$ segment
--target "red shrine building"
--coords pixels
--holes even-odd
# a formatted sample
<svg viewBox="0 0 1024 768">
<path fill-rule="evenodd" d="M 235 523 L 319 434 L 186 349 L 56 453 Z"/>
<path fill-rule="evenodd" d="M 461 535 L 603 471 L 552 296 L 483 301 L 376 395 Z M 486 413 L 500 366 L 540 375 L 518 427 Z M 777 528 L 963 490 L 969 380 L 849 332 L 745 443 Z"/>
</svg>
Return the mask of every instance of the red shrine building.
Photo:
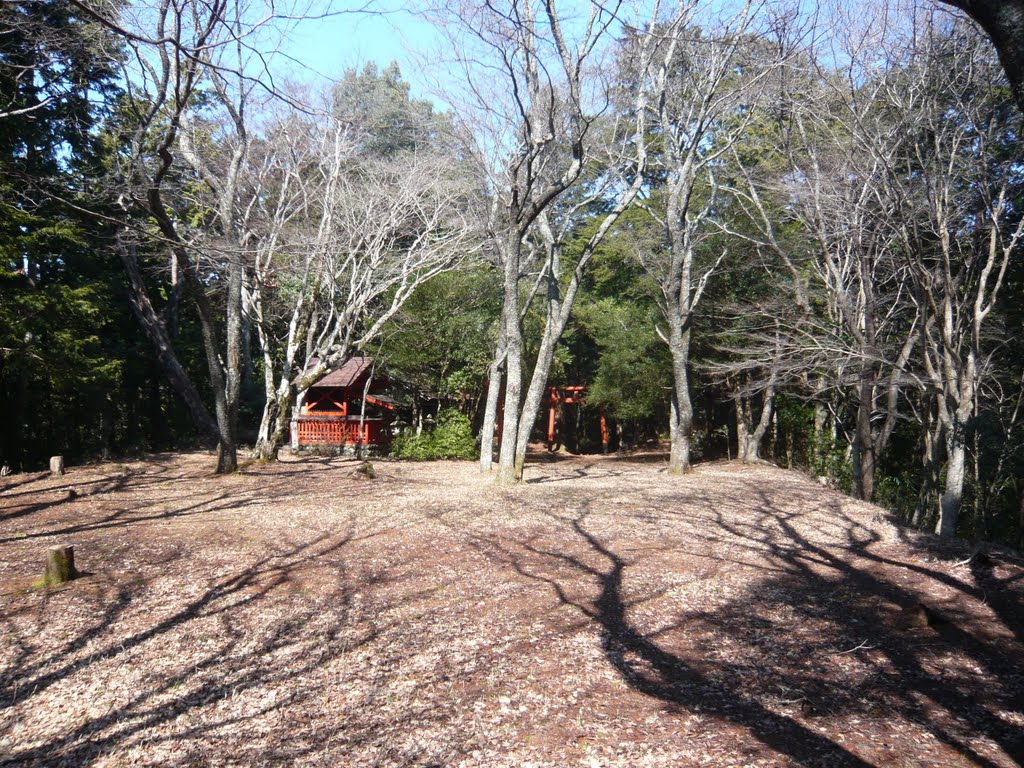
<svg viewBox="0 0 1024 768">
<path fill-rule="evenodd" d="M 358 355 L 350 358 L 340 367 L 326 374 L 308 389 L 301 403 L 296 409 L 291 425 L 291 447 L 296 450 L 307 448 L 335 450 L 343 453 L 366 449 L 372 451 L 386 449 L 391 442 L 391 426 L 400 403 L 382 393 L 391 385 L 389 379 L 374 368 L 374 358 Z"/>
</svg>

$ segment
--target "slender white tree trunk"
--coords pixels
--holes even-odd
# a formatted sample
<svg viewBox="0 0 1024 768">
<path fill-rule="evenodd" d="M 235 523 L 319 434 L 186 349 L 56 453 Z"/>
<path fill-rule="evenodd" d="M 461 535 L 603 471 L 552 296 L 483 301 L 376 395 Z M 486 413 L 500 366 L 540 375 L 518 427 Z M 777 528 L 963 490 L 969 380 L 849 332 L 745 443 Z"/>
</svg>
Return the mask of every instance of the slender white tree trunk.
<svg viewBox="0 0 1024 768">
<path fill-rule="evenodd" d="M 747 460 L 747 454 L 749 434 L 749 416 L 746 398 L 738 395 L 734 402 L 735 410 L 737 437 L 737 459 L 745 463 Z"/>
<path fill-rule="evenodd" d="M 955 536 L 962 500 L 966 463 L 966 447 L 964 437 L 964 425 L 956 423 L 947 436 L 947 464 L 945 480 L 945 488 L 940 500 L 939 518 L 935 530 L 940 536 L 949 537 Z"/>
<path fill-rule="evenodd" d="M 689 387 L 688 370 L 689 348 L 689 333 L 673 333 L 669 346 L 672 355 L 674 380 L 670 413 L 670 455 L 668 469 L 668 474 L 682 474 L 690 470 L 691 434 L 693 414 Z"/>
<path fill-rule="evenodd" d="M 493 464 L 493 452 L 499 402 L 500 402 L 505 355 L 504 344 L 504 335 L 502 332 L 495 355 L 490 367 L 484 415 L 480 433 L 480 452 L 479 467 L 481 472 L 490 472 Z"/>
<path fill-rule="evenodd" d="M 739 458 L 745 463 L 756 463 L 760 461 L 760 451 L 765 436 L 772 421 L 774 398 L 774 391 L 772 387 L 764 392 L 762 408 L 757 425 L 751 430 L 748 426 L 748 420 L 753 418 L 748 400 L 746 400 L 745 415 L 742 438 L 744 442 L 739 446 Z"/>
<path fill-rule="evenodd" d="M 522 244 L 517 236 L 515 241 L 507 244 L 504 273 L 502 320 L 505 336 L 506 366 L 506 377 L 503 418 L 497 482 L 511 484 L 516 482 L 516 449 L 520 425 L 522 386 L 522 331 L 519 314 L 519 275 Z"/>
</svg>

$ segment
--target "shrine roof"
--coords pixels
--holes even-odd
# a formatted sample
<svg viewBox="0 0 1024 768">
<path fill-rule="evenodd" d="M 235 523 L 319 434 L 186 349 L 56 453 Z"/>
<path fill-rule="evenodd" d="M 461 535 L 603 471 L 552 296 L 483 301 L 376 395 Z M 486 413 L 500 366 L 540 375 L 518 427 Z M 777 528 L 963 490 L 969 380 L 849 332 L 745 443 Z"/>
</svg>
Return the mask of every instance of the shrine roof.
<svg viewBox="0 0 1024 768">
<path fill-rule="evenodd" d="M 312 387 L 334 387 L 343 388 L 352 387 L 368 373 L 372 366 L 374 361 L 372 357 L 364 356 L 352 356 L 342 366 L 328 373 L 316 382 Z"/>
</svg>

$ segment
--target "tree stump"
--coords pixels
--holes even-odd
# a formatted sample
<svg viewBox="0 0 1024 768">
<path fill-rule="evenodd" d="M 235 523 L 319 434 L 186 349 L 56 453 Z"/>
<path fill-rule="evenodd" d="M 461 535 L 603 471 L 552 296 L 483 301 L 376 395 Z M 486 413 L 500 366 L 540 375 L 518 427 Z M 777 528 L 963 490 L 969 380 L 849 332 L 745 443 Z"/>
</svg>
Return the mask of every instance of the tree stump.
<svg viewBox="0 0 1024 768">
<path fill-rule="evenodd" d="M 47 560 L 43 578 L 44 585 L 50 587 L 58 585 L 74 579 L 78 574 L 74 562 L 74 547 L 69 545 L 53 546 L 47 550 Z"/>
<path fill-rule="evenodd" d="M 357 466 L 354 472 L 358 475 L 367 479 L 374 479 L 376 476 L 376 472 L 372 462 L 366 461 Z"/>
<path fill-rule="evenodd" d="M 62 475 L 65 473 L 64 462 L 64 456 L 54 456 L 50 458 L 50 473 L 54 475 Z"/>
</svg>

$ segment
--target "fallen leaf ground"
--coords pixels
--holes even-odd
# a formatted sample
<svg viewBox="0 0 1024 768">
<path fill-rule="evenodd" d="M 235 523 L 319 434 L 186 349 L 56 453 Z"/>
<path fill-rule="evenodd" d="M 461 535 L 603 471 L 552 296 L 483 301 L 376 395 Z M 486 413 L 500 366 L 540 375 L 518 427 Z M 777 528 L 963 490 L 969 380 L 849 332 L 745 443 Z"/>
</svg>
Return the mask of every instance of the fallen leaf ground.
<svg viewBox="0 0 1024 768">
<path fill-rule="evenodd" d="M 681 478 L 668 477 L 661 456 L 556 459 L 532 464 L 521 487 L 497 488 L 469 463 L 378 463 L 374 481 L 355 475 L 352 459 L 304 457 L 249 467 L 234 477 L 211 476 L 212 458 L 198 452 L 71 469 L 65 477 L 22 475 L 0 479 L 0 763 L 48 766 L 302 765 L 359 766 L 1012 766 L 1024 759 L 1024 567 L 1010 556 L 962 565 L 963 551 L 893 527 L 881 512 L 781 469 L 710 463 Z M 48 545 L 73 543 L 83 578 L 50 592 L 26 589 L 39 576 Z"/>
</svg>

